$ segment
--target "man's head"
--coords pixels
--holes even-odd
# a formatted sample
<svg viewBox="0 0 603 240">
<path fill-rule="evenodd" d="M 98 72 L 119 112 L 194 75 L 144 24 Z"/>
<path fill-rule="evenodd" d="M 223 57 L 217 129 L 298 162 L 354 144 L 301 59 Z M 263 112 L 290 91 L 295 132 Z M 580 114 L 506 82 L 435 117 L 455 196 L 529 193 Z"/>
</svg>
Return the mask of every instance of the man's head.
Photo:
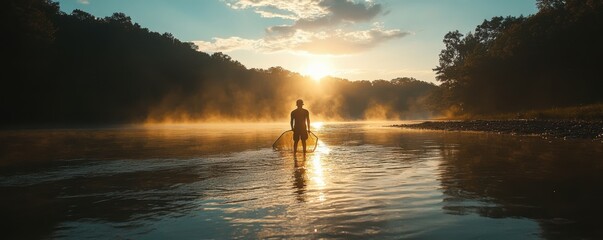
<svg viewBox="0 0 603 240">
<path fill-rule="evenodd" d="M 296 104 L 298 107 L 302 107 L 304 104 L 302 99 L 298 99 L 296 102 Z"/>
</svg>

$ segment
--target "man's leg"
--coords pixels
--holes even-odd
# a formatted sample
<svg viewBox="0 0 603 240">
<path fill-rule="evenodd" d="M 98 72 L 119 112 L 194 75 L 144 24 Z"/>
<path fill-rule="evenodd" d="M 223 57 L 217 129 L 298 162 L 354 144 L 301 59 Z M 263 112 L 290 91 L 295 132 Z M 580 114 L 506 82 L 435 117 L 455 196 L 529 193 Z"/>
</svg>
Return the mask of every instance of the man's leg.
<svg viewBox="0 0 603 240">
<path fill-rule="evenodd" d="M 294 143 L 293 148 L 294 146 L 293 153 L 296 153 L 297 149 L 298 142 L 300 139 L 299 133 L 294 131 L 293 138 Z"/>
<path fill-rule="evenodd" d="M 293 148 L 294 146 L 293 152 L 296 153 L 297 149 L 297 147 L 299 139 L 294 139 L 294 143 Z M 305 142 L 303 142 L 304 147 L 305 146 Z"/>
<path fill-rule="evenodd" d="M 303 151 L 304 155 L 306 152 L 306 139 L 302 139 L 302 143 Z"/>
</svg>

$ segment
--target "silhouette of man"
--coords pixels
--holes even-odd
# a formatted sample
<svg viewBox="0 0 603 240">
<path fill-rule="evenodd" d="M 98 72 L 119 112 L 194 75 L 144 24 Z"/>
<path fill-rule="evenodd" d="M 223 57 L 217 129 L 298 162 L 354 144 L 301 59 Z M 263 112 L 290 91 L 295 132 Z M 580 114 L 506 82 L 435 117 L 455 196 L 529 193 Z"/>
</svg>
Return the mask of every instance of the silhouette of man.
<svg viewBox="0 0 603 240">
<path fill-rule="evenodd" d="M 294 145 L 294 153 L 296 153 L 299 140 L 301 139 L 303 148 L 303 153 L 306 154 L 306 141 L 308 138 L 308 132 L 310 132 L 310 121 L 309 114 L 308 110 L 301 108 L 304 104 L 302 99 L 298 99 L 296 102 L 297 108 L 291 112 L 291 118 L 290 122 L 291 128 L 294 133 L 293 135 Z"/>
</svg>

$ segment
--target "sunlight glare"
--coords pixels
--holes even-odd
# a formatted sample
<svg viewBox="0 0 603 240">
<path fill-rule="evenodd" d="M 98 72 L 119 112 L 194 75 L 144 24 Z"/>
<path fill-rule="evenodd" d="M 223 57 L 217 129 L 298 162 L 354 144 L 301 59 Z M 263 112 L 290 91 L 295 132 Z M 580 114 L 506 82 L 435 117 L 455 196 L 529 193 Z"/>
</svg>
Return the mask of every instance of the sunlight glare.
<svg viewBox="0 0 603 240">
<path fill-rule="evenodd" d="M 320 189 L 324 188 L 325 184 L 323 171 L 323 167 L 321 161 L 321 156 L 320 154 L 316 154 L 313 158 L 312 164 L 312 168 L 311 170 L 313 174 L 312 178 L 313 180 L 319 188 Z"/>
<path fill-rule="evenodd" d="M 323 122 L 315 122 L 311 124 L 311 127 L 315 130 L 317 131 L 321 130 L 322 126 L 323 128 Z"/>
<path fill-rule="evenodd" d="M 323 62 L 313 62 L 306 66 L 306 67 L 303 73 L 307 76 L 309 76 L 316 81 L 319 81 L 323 78 L 327 76 L 332 74 L 333 71 L 329 63 Z"/>
<path fill-rule="evenodd" d="M 330 152 L 330 148 L 323 142 L 324 141 L 318 140 L 318 145 L 316 150 L 314 151 L 323 154 L 329 154 Z"/>
<path fill-rule="evenodd" d="M 329 148 L 324 143 L 319 140 L 319 147 L 318 152 L 316 152 L 312 159 L 312 161 L 309 170 L 311 174 L 310 179 L 312 180 L 313 184 L 318 192 L 317 200 L 320 202 L 324 202 L 327 198 L 326 194 L 324 190 L 327 185 L 325 177 L 325 169 L 323 163 L 322 157 L 329 154 Z"/>
</svg>

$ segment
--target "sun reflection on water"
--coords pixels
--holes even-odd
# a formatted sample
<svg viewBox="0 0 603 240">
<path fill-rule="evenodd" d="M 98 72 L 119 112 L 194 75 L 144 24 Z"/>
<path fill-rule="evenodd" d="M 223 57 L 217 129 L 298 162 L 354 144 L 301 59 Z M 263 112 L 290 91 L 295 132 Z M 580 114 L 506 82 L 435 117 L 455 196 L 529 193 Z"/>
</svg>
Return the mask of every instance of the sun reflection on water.
<svg viewBox="0 0 603 240">
<path fill-rule="evenodd" d="M 312 164 L 312 168 L 311 171 L 313 176 L 311 178 L 316 184 L 317 186 L 321 188 L 325 186 L 324 176 L 323 172 L 323 168 L 321 160 L 321 154 L 317 154 L 313 156 Z"/>
<path fill-rule="evenodd" d="M 311 165 L 309 166 L 310 178 L 313 186 L 317 192 L 317 200 L 320 202 L 324 202 L 327 198 L 325 192 L 326 187 L 327 189 L 327 182 L 325 178 L 325 173 L 326 167 L 323 161 L 323 157 L 329 154 L 330 150 L 328 146 L 323 142 L 319 140 L 318 142 L 318 146 L 312 157 Z"/>
<path fill-rule="evenodd" d="M 315 151 L 316 155 L 314 156 L 318 156 L 320 159 L 320 155 L 322 154 L 326 154 L 327 155 L 329 154 L 331 150 L 323 141 L 319 140 L 318 139 L 317 147 Z"/>
</svg>

